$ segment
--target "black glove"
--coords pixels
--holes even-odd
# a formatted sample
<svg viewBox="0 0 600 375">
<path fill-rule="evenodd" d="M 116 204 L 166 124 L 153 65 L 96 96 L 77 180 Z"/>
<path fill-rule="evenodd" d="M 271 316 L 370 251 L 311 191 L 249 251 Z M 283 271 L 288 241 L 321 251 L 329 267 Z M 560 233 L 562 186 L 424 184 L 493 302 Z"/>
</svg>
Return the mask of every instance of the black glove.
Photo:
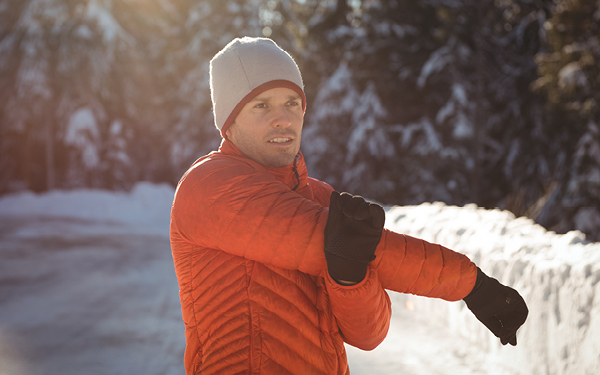
<svg viewBox="0 0 600 375">
<path fill-rule="evenodd" d="M 365 201 L 362 197 L 334 191 L 330 197 L 330 205 L 328 218 L 324 233 L 325 237 L 325 255 L 330 276 L 337 281 L 359 282 L 364 279 L 368 265 L 375 257 L 374 252 L 381 238 L 385 219 L 385 213 L 382 207 L 376 204 Z"/>
<path fill-rule="evenodd" d="M 477 278 L 475 286 L 468 296 L 464 298 L 467 306 L 472 312 L 478 320 L 482 322 L 494 335 L 500 338 L 502 345 L 509 343 L 515 347 L 517 343 L 516 333 L 518 329 L 526 320 L 528 313 L 528 309 L 524 300 L 517 291 L 500 283 L 496 279 L 488 277 L 478 268 Z"/>
</svg>

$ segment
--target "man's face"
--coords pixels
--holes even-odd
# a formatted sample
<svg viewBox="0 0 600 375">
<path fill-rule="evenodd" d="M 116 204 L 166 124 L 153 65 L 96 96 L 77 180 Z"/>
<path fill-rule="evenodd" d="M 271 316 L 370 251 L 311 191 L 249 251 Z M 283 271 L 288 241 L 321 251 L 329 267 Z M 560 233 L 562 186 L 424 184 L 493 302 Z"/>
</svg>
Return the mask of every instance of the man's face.
<svg viewBox="0 0 600 375">
<path fill-rule="evenodd" d="M 233 142 L 240 151 L 253 160 L 267 167 L 282 167 L 290 165 L 299 151 L 300 146 L 304 115 L 302 107 L 302 97 L 296 92 L 288 88 L 273 88 L 259 94 L 243 107 L 233 123 L 226 132 L 227 138 Z"/>
</svg>

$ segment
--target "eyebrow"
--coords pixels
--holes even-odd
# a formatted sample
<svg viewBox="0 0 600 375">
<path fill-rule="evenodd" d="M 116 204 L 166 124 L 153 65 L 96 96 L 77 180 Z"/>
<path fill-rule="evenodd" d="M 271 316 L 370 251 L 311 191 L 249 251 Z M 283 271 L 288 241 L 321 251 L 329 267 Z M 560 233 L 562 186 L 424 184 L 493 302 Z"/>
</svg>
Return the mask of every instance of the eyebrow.
<svg viewBox="0 0 600 375">
<path fill-rule="evenodd" d="M 261 97 L 256 97 L 249 102 L 249 103 L 256 102 L 268 102 L 272 100 L 273 99 L 272 96 L 263 96 Z M 296 95 L 289 95 L 287 98 L 287 100 L 297 100 L 301 99 L 301 96 L 298 94 L 294 94 Z"/>
</svg>

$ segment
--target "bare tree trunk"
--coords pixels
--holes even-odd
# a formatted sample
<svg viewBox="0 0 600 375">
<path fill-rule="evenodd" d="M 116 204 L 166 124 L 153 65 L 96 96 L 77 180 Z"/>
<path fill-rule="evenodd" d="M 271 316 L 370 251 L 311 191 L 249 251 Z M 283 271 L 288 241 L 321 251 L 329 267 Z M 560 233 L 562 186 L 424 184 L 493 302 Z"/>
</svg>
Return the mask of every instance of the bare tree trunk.
<svg viewBox="0 0 600 375">
<path fill-rule="evenodd" d="M 46 189 L 49 190 L 56 188 L 55 173 L 54 148 L 53 119 L 48 119 L 45 124 L 45 134 L 46 168 Z"/>
<path fill-rule="evenodd" d="M 46 162 L 46 190 L 51 190 L 56 188 L 55 159 L 55 139 L 54 135 L 56 122 L 56 115 L 55 104 L 57 101 L 56 97 L 58 92 L 57 78 L 58 70 L 58 53 L 60 46 L 59 38 L 48 35 L 47 44 L 50 54 L 48 60 L 48 69 L 47 74 L 48 84 L 51 91 L 50 95 L 46 100 L 41 118 L 44 123 Z"/>
<path fill-rule="evenodd" d="M 483 117 L 484 107 L 483 109 L 485 91 L 484 86 L 484 68 L 485 60 L 483 46 L 483 28 L 485 24 L 485 5 L 483 0 L 479 0 L 476 5 L 477 9 L 476 14 L 478 19 L 475 38 L 476 58 L 476 105 L 474 117 L 474 138 L 473 153 L 474 161 L 472 177 L 472 183 L 473 201 L 480 204 L 481 194 L 481 164 L 482 154 L 483 132 Z"/>
</svg>

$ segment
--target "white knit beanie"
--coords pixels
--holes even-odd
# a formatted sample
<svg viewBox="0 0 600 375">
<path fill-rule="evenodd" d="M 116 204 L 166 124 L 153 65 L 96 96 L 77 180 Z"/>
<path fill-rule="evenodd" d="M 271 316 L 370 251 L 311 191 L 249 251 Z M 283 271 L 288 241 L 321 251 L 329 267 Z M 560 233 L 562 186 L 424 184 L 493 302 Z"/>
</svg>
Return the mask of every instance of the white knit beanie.
<svg viewBox="0 0 600 375">
<path fill-rule="evenodd" d="M 212 58 L 210 62 L 210 82 L 211 96 L 216 127 L 221 131 L 221 135 L 225 138 L 226 130 L 233 122 L 244 105 L 261 92 L 277 87 L 287 87 L 299 93 L 302 98 L 303 111 L 305 110 L 306 102 L 301 74 L 298 67 L 290 55 L 282 49 L 272 39 L 244 37 L 234 39 Z"/>
</svg>

